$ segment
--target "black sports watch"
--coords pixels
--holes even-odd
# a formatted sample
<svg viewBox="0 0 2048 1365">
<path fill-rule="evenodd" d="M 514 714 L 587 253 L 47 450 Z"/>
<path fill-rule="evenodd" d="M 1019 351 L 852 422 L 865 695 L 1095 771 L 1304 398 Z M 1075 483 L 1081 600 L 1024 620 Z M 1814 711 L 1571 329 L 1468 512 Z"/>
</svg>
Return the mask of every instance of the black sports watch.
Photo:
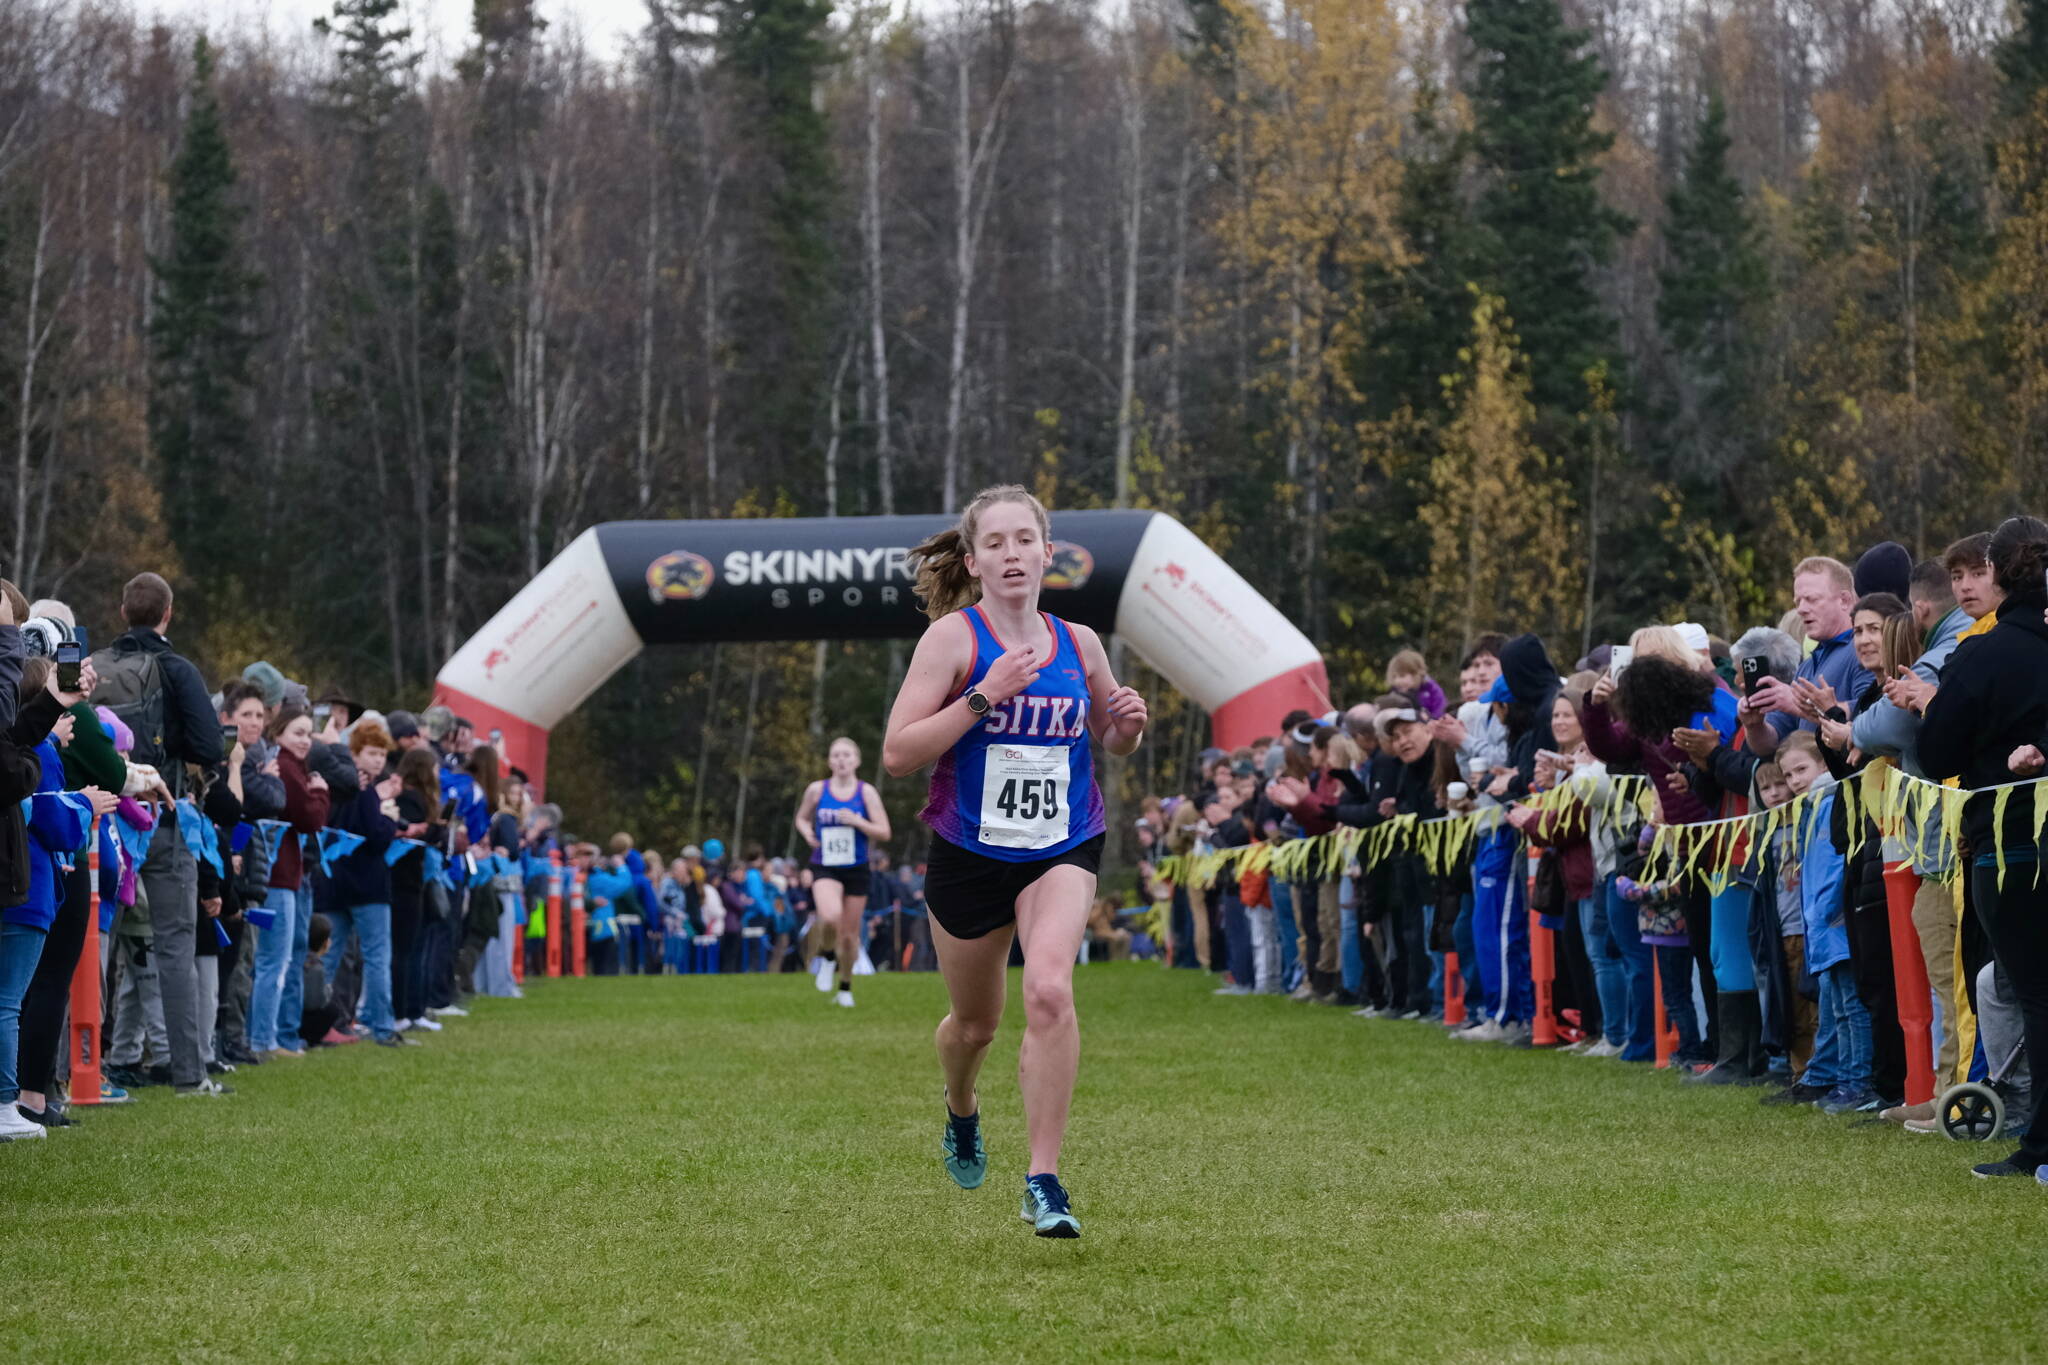
<svg viewBox="0 0 2048 1365">
<path fill-rule="evenodd" d="M 966 694 L 965 699 L 972 713 L 978 716 L 988 714 L 992 704 L 987 696 L 978 690 L 969 690 Z"/>
</svg>

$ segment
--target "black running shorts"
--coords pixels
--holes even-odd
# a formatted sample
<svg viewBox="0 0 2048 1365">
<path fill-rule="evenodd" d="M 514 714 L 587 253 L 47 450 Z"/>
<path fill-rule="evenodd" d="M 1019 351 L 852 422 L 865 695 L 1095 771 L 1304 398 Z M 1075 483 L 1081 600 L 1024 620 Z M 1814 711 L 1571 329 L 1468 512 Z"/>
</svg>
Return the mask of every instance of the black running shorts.
<svg viewBox="0 0 2048 1365">
<path fill-rule="evenodd" d="M 813 865 L 814 882 L 830 880 L 840 884 L 843 896 L 865 898 L 870 894 L 871 886 L 870 869 L 863 865 L 836 867 Z"/>
<path fill-rule="evenodd" d="M 1015 922 L 1017 898 L 1049 870 L 1061 866 L 1077 866 L 1092 874 L 1098 872 L 1106 835 L 1100 834 L 1060 854 L 1038 861 L 1016 862 L 986 857 L 934 836 L 928 859 L 925 892 L 929 912 L 946 932 L 959 939 L 978 939 Z"/>
</svg>

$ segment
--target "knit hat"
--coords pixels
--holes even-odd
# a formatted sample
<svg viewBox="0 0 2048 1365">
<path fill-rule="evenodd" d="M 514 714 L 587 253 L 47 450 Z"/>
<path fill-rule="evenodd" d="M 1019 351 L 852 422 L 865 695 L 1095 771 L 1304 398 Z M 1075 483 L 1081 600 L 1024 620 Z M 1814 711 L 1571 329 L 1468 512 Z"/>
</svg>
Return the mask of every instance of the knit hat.
<svg viewBox="0 0 2048 1365">
<path fill-rule="evenodd" d="M 385 719 L 386 726 L 394 740 L 419 736 L 420 730 L 417 718 L 411 712 L 399 710 L 391 712 Z"/>
<path fill-rule="evenodd" d="M 1889 592 L 1903 600 L 1909 599 L 1913 559 L 1909 550 L 1896 542 L 1886 541 L 1867 549 L 1856 563 L 1853 573 L 1854 591 L 1858 598 L 1879 592 Z"/>
<path fill-rule="evenodd" d="M 241 675 L 243 681 L 257 688 L 261 694 L 266 707 L 277 708 L 285 699 L 286 680 L 280 671 L 267 661 L 257 661 L 247 666 Z"/>
<path fill-rule="evenodd" d="M 1688 650 L 1700 653 L 1708 651 L 1711 646 L 1708 633 L 1700 623 L 1687 621 L 1678 623 L 1673 627 Z"/>
</svg>

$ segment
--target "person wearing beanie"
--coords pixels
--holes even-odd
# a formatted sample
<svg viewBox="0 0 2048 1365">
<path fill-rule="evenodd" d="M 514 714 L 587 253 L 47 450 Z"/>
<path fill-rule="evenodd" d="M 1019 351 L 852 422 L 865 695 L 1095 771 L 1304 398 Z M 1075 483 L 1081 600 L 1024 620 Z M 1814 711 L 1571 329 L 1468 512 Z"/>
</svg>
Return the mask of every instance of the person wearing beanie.
<svg viewBox="0 0 2048 1365">
<path fill-rule="evenodd" d="M 256 661 L 245 668 L 241 676 L 243 681 L 256 688 L 262 696 L 265 707 L 273 716 L 285 700 L 286 681 L 281 672 L 267 661 Z"/>
<path fill-rule="evenodd" d="M 1869 548 L 1858 560 L 1853 571 L 1854 594 L 1858 599 L 1880 592 L 1890 593 L 1903 601 L 1909 599 L 1914 565 L 1912 554 L 1897 542 L 1887 541 Z"/>
<path fill-rule="evenodd" d="M 418 718 L 410 711 L 396 710 L 385 717 L 385 725 L 398 752 L 426 746 L 427 742 L 422 733 Z"/>
</svg>

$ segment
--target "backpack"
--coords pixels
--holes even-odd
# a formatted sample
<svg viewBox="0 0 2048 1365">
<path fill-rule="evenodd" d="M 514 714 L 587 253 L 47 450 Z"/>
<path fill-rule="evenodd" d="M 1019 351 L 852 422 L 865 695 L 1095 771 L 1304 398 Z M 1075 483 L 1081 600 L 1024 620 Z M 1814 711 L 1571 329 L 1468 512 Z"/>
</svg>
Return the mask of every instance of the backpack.
<svg viewBox="0 0 2048 1365">
<path fill-rule="evenodd" d="M 133 733 L 135 743 L 130 755 L 131 761 L 156 767 L 175 793 L 182 791 L 182 766 L 170 764 L 165 746 L 165 682 L 158 654 L 141 648 L 122 649 L 118 645 L 95 652 L 91 658 L 99 679 L 90 703 L 108 707 Z"/>
</svg>

